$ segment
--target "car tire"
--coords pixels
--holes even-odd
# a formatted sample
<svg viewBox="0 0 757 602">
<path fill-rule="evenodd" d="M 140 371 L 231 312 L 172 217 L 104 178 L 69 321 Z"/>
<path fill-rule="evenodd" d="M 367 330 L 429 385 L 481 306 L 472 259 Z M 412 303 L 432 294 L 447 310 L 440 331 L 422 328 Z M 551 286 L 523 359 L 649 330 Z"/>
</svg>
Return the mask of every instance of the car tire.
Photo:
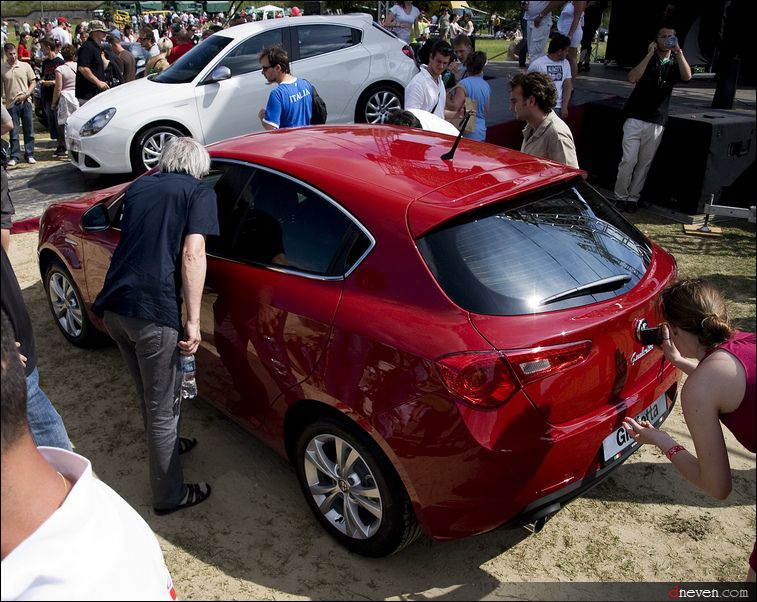
<svg viewBox="0 0 757 602">
<path fill-rule="evenodd" d="M 295 450 L 295 468 L 302 491 L 312 511 L 327 532 L 352 552 L 369 557 L 382 557 L 395 553 L 411 543 L 421 534 L 411 503 L 403 485 L 392 465 L 377 445 L 359 427 L 331 418 L 322 418 L 304 427 L 297 440 Z"/>
<path fill-rule="evenodd" d="M 131 161 L 133 171 L 137 174 L 141 174 L 158 165 L 161 154 L 167 140 L 176 137 L 186 136 L 185 132 L 166 124 L 149 127 L 139 133 L 132 144 Z"/>
<path fill-rule="evenodd" d="M 355 121 L 359 123 L 379 124 L 385 122 L 390 113 L 402 109 L 404 102 L 404 96 L 401 90 L 388 84 L 372 88 L 364 92 L 358 100 Z"/>
<path fill-rule="evenodd" d="M 91 322 L 83 303 L 81 295 L 69 272 L 59 260 L 54 260 L 48 267 L 45 274 L 44 285 L 50 309 L 56 323 L 65 338 L 74 345 L 85 348 L 94 347 L 102 340 L 102 336 L 95 328 Z"/>
</svg>

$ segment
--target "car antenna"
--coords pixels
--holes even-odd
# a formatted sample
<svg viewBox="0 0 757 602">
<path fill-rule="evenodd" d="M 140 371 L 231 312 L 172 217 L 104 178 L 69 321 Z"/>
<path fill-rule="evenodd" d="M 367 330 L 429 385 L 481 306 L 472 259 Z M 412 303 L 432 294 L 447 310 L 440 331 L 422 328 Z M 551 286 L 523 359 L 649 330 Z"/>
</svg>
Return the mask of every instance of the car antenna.
<svg viewBox="0 0 757 602">
<path fill-rule="evenodd" d="M 466 127 L 469 120 L 473 113 L 464 109 L 464 116 L 461 122 L 459 129 L 459 133 L 453 144 L 452 148 L 446 153 L 441 156 L 441 159 L 445 161 L 452 160 L 456 151 L 458 145 Z"/>
</svg>

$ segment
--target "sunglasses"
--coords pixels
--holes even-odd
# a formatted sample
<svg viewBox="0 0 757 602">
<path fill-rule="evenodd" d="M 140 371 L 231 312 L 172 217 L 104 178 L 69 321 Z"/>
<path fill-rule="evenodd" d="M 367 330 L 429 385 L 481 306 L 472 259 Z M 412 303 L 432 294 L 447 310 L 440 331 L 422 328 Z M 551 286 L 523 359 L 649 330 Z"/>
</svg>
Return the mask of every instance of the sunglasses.
<svg viewBox="0 0 757 602">
<path fill-rule="evenodd" d="M 261 70 L 262 72 L 266 72 L 267 70 L 272 68 L 276 66 L 274 65 L 270 65 L 268 66 L 261 66 Z"/>
</svg>

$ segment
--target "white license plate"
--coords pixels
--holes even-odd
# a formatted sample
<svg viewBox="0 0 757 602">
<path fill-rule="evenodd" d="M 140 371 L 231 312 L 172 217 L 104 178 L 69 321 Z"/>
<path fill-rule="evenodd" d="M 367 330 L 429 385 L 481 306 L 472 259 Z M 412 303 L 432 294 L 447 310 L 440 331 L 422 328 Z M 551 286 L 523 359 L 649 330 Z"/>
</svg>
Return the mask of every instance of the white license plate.
<svg viewBox="0 0 757 602">
<path fill-rule="evenodd" d="M 622 451 L 632 446 L 638 445 L 629 435 L 623 426 L 621 426 L 603 440 L 603 455 L 605 463 L 618 457 Z M 664 393 L 654 403 L 649 406 L 635 418 L 637 421 L 646 420 L 656 426 L 661 422 L 667 410 L 667 405 Z"/>
</svg>

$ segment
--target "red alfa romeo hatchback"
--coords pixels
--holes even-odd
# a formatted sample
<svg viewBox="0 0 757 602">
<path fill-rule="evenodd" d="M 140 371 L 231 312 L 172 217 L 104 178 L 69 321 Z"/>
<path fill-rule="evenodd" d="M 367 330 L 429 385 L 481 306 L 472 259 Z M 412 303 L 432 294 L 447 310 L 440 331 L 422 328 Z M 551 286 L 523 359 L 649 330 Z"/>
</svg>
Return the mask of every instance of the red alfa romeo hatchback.
<svg viewBox="0 0 757 602">
<path fill-rule="evenodd" d="M 674 260 L 616 212 L 573 168 L 494 146 L 462 140 L 453 159 L 443 159 L 454 139 L 415 129 L 386 126 L 323 126 L 250 135 L 211 145 L 212 170 L 206 181 L 217 191 L 221 235 L 207 239 L 208 269 L 202 308 L 203 343 L 197 355 L 201 395 L 291 460 L 313 513 L 329 533 L 356 553 L 379 557 L 399 550 L 423 532 L 439 540 L 470 536 L 504 525 L 542 524 L 555 512 L 620 466 L 635 451 L 620 425 L 624 416 L 643 416 L 658 424 L 668 415 L 676 394 L 678 374 L 657 348 L 637 341 L 637 329 L 661 319 L 660 292 L 677 274 Z M 69 342 L 84 346 L 94 342 L 104 327 L 90 311 L 119 238 L 120 210 L 125 184 L 48 208 L 40 226 L 39 263 L 54 319 Z"/>
</svg>

